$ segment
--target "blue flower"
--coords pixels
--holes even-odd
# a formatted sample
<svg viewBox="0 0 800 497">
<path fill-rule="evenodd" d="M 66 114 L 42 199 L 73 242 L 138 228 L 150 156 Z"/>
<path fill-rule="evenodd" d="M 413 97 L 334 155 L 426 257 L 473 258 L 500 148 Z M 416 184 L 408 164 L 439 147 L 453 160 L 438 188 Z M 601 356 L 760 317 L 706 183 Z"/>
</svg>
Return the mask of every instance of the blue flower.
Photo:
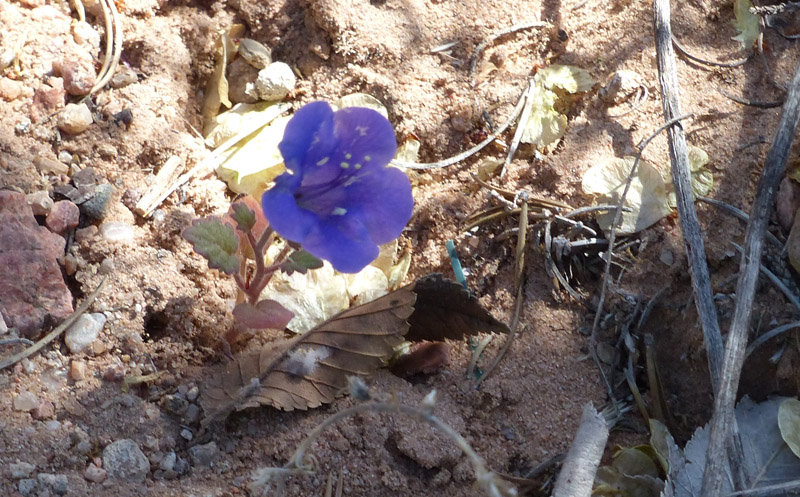
<svg viewBox="0 0 800 497">
<path fill-rule="evenodd" d="M 329 261 L 340 272 L 353 273 L 361 270 L 378 256 L 379 245 L 397 238 L 412 215 L 413 203 L 410 183 L 403 171 L 386 166 L 394 156 L 397 146 L 392 125 L 380 113 L 367 108 L 349 107 L 334 112 L 327 102 L 318 101 L 306 105 L 297 111 L 287 125 L 283 139 L 279 145 L 287 171 L 276 179 L 274 187 L 264 193 L 262 200 L 263 211 L 273 229 L 284 238 L 301 244 L 305 250 L 318 257 Z"/>
</svg>

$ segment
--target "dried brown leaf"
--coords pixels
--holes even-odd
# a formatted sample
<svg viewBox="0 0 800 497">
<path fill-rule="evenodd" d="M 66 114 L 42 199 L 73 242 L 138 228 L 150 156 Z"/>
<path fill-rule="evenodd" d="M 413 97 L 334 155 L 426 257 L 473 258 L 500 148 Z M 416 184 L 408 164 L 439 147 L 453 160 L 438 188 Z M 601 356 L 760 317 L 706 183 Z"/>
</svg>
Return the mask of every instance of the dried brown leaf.
<svg viewBox="0 0 800 497">
<path fill-rule="evenodd" d="M 468 336 L 491 332 L 508 333 L 509 327 L 495 318 L 478 303 L 477 299 L 459 284 L 445 278 L 440 274 L 432 274 L 418 280 L 412 287 L 417 296 L 415 310 L 409 319 L 410 329 L 405 338 L 410 341 L 421 341 L 425 340 L 440 341 L 447 339 L 458 340 Z"/>
<path fill-rule="evenodd" d="M 391 357 L 394 347 L 402 343 L 409 326 L 407 320 L 414 310 L 415 294 L 410 285 L 366 304 L 346 310 L 306 333 L 291 339 L 270 343 L 259 352 L 241 357 L 225 366 L 221 372 L 209 375 L 211 384 L 204 389 L 201 401 L 207 416 L 203 424 L 225 416 L 232 411 L 263 405 L 269 405 L 285 410 L 314 408 L 331 402 L 346 390 L 348 376 L 355 375 L 366 376 L 372 374 Z"/>
</svg>

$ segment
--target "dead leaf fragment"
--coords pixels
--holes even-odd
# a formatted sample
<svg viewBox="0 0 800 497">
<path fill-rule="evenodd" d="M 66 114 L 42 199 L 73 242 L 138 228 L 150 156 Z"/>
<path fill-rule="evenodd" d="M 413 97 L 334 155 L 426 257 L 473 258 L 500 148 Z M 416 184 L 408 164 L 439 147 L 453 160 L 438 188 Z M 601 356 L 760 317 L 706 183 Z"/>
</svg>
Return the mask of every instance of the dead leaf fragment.
<svg viewBox="0 0 800 497">
<path fill-rule="evenodd" d="M 406 338 L 411 341 L 421 341 L 425 340 L 440 341 L 447 339 L 459 340 L 465 337 L 489 332 L 508 333 L 509 327 L 495 318 L 478 303 L 477 299 L 459 284 L 445 278 L 440 274 L 432 274 L 418 280 L 412 287 L 417 298 L 414 312 L 409 319 L 410 328 Z"/>
<path fill-rule="evenodd" d="M 331 402 L 344 393 L 348 385 L 347 376 L 370 376 L 391 357 L 394 348 L 402 342 L 409 326 L 407 320 L 414 310 L 415 295 L 408 286 L 369 303 L 346 310 L 312 330 L 292 339 L 269 344 L 259 352 L 241 357 L 223 367 L 222 371 L 209 375 L 209 384 L 203 391 L 201 402 L 207 415 L 204 425 L 233 411 L 264 405 L 268 405 L 284 410 L 315 408 Z"/>
</svg>

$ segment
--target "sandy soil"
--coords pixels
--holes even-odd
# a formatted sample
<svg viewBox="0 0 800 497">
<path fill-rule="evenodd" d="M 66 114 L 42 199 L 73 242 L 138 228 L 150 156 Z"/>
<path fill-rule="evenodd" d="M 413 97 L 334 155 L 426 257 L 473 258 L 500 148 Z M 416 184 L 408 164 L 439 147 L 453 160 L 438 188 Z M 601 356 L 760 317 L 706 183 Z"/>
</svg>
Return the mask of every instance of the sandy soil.
<svg viewBox="0 0 800 497">
<path fill-rule="evenodd" d="M 212 272 L 179 233 L 196 217 L 224 213 L 232 195 L 214 174 L 196 178 L 164 201 L 156 215 L 146 220 L 133 214 L 123 198 L 145 190 L 166 160 L 176 154 L 188 168 L 210 153 L 193 130 L 202 128 L 203 87 L 212 70 L 216 32 L 236 21 L 246 24 L 248 36 L 272 48 L 273 58 L 291 64 L 303 77 L 287 100 L 296 108 L 315 99 L 333 100 L 358 90 L 383 100 L 400 139 L 415 135 L 422 143 L 421 160 L 432 161 L 451 156 L 479 141 L 492 123 L 504 123 L 535 68 L 555 62 L 585 67 L 599 84 L 573 104 L 567 136 L 552 154 L 537 157 L 523 146 L 503 186 L 579 206 L 591 203 L 579 190 L 583 172 L 603 157 L 632 155 L 635 145 L 662 123 L 650 3 L 590 0 L 583 6 L 557 0 L 424 1 L 420 0 L 185 1 L 129 0 L 118 4 L 124 25 L 123 63 L 138 76 L 132 85 L 100 91 L 90 99 L 95 123 L 75 136 L 58 133 L 54 116 L 64 102 L 44 110 L 34 95 L 64 85 L 52 66 L 66 59 L 98 65 L 104 49 L 102 17 L 86 16 L 97 37 L 77 43 L 67 2 L 26 1 L 0 3 L 0 52 L 21 42 L 22 72 L 0 76 L 0 186 L 30 194 L 69 181 L 69 175 L 43 173 L 36 160 L 58 161 L 65 151 L 82 167 L 92 166 L 114 189 L 107 220 L 133 225 L 134 237 L 125 243 L 107 241 L 90 230 L 72 238 L 68 250 L 76 267 L 66 278 L 78 302 L 107 274 L 106 288 L 92 308 L 108 317 L 99 339 L 87 351 L 72 355 L 61 341 L 0 375 L 0 495 L 17 495 L 20 489 L 10 465 L 22 462 L 35 466 L 31 478 L 42 472 L 67 476 L 69 495 L 242 495 L 254 468 L 284 464 L 304 435 L 327 416 L 353 404 L 348 397 L 315 411 L 283 413 L 267 408 L 244 411 L 213 427 L 205 443 L 213 441 L 220 450 L 210 467 L 193 461 L 184 429 L 196 435 L 199 424 L 174 403 L 203 381 L 207 366 L 226 360 L 218 340 L 232 324 L 233 282 Z M 452 342 L 452 361 L 442 372 L 409 382 L 382 371 L 370 381 L 374 391 L 395 395 L 402 402 L 418 403 L 432 387 L 439 392 L 438 416 L 462 433 L 492 469 L 517 476 L 567 449 L 586 402 L 602 407 L 608 398 L 596 366 L 584 356 L 593 314 L 554 287 L 546 272 L 541 248 L 529 251 L 522 334 L 494 375 L 475 391 L 463 377 L 471 354 L 466 342 Z M 291 480 L 288 495 L 323 495 L 328 472 L 344 472 L 345 496 L 480 495 L 468 464 L 456 447 L 417 423 L 384 415 L 366 415 L 339 423 L 313 447 L 321 469 L 318 475 Z M 644 302 L 666 285 L 667 293 L 649 321 L 674 431 L 680 440 L 708 418 L 711 396 L 680 231 L 674 215 L 640 235 L 645 242 L 615 287 Z M 502 234 L 516 224 L 508 219 L 480 231 L 477 243 L 461 235 L 463 219 L 489 205 L 484 193 L 475 190 L 470 175 L 480 158 L 505 156 L 502 147 L 490 148 L 465 163 L 426 174 L 415 190 L 416 210 L 403 239 L 414 253 L 408 281 L 432 272 L 451 273 L 444 242 L 454 238 L 473 289 L 498 319 L 509 320 L 513 305 L 514 242 Z M 698 117 L 686 126 L 690 142 L 708 151 L 715 180 L 712 196 L 747 210 L 768 145 L 741 146 L 771 138 L 780 110 L 743 107 L 716 93 L 716 87 L 760 101 L 779 97 L 756 56 L 740 68 L 710 68 L 679 59 L 682 107 Z M 730 5 L 708 10 L 705 4 L 684 1 L 674 14 L 673 31 L 689 49 L 710 59 L 731 60 L 737 49 Z M 733 308 L 729 278 L 739 264 L 729 242 L 742 239 L 744 225 L 710 206 L 698 203 L 724 326 Z M 120 439 L 133 439 L 152 464 L 144 481 L 112 480 L 96 483 L 84 477 L 90 464 L 102 466 L 102 449 Z M 773 392 L 796 395 L 796 349 L 771 365 L 767 348 L 746 368 L 743 389 L 762 397 Z M 638 72 L 651 96 L 636 110 L 620 118 L 610 118 L 596 93 L 616 70 Z M 790 319 L 794 310 L 772 286 L 763 285 L 755 312 L 761 330 Z M 777 81 L 788 81 L 800 49 L 769 31 L 767 59 Z M 534 19 L 551 25 L 506 36 L 487 48 L 478 65 L 478 86 L 470 85 L 469 58 L 477 44 L 499 30 Z M 600 338 L 613 345 L 634 305 L 613 292 Z M 645 422 L 631 413 L 613 442 L 644 441 Z M 26 391 L 54 408 L 30 412 L 16 411 L 12 401 Z M 666 141 L 662 135 L 644 153 L 645 158 L 667 170 Z M 160 379 L 124 393 L 123 377 L 164 371 Z M 190 464 L 183 472 L 159 469 L 170 452 Z M 596 302 L 598 279 L 592 272 L 577 285 Z M 113 117 L 127 108 L 134 117 L 128 126 Z M 432 53 L 433 47 L 457 41 L 448 54 Z M 493 358 L 504 340 L 495 338 L 485 353 Z M 255 348 L 274 336 L 266 333 L 247 344 Z M 79 363 L 87 369 L 82 378 L 72 372 Z M 664 264 L 664 252 L 672 253 L 675 262 Z M 41 487 L 29 495 L 48 495 Z"/>
</svg>

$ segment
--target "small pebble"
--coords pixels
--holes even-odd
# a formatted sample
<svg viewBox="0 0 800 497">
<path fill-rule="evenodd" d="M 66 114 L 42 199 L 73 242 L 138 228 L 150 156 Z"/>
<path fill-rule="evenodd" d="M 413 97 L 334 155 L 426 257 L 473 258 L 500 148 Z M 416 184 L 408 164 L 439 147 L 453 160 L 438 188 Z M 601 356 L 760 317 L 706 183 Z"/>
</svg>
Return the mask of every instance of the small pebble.
<svg viewBox="0 0 800 497">
<path fill-rule="evenodd" d="M 178 457 L 173 470 L 179 474 L 183 474 L 187 473 L 190 467 L 188 462 L 185 458 Z"/>
<path fill-rule="evenodd" d="M 58 156 L 58 160 L 65 164 L 69 164 L 71 163 L 73 158 L 72 154 L 64 150 L 63 150 L 59 152 Z"/>
<path fill-rule="evenodd" d="M 1 313 L 0 316 L 0 335 L 4 335 L 4 334 L 8 333 L 9 330 L 7 325 Z"/>
<path fill-rule="evenodd" d="M 28 412 L 33 410 L 38 406 L 40 402 L 36 395 L 28 391 L 24 391 L 14 398 L 13 406 L 16 411 Z"/>
<path fill-rule="evenodd" d="M 35 372 L 36 370 L 36 366 L 35 362 L 27 358 L 26 358 L 21 361 L 21 364 L 23 368 L 23 369 L 27 374 L 31 374 Z"/>
<path fill-rule="evenodd" d="M 123 193 L 121 201 L 124 206 L 130 210 L 133 211 L 142 194 L 140 190 L 136 188 L 129 188 Z"/>
<path fill-rule="evenodd" d="M 110 143 L 106 142 L 101 142 L 97 147 L 97 151 L 100 156 L 106 159 L 113 159 L 117 157 L 118 153 L 118 149 Z"/>
<path fill-rule="evenodd" d="M 69 168 L 61 162 L 42 155 L 38 155 L 34 158 L 33 162 L 39 172 L 46 174 L 66 174 L 69 172 Z"/>
<path fill-rule="evenodd" d="M 663 250 L 660 254 L 659 258 L 661 262 L 668 266 L 672 266 L 675 261 L 675 257 L 674 253 L 670 250 Z"/>
<path fill-rule="evenodd" d="M 77 229 L 74 234 L 75 242 L 79 244 L 86 242 L 94 238 L 97 234 L 99 230 L 96 226 L 92 225 L 85 228 Z"/>
<path fill-rule="evenodd" d="M 47 401 L 43 401 L 33 410 L 32 414 L 33 418 L 39 420 L 45 420 L 54 417 L 55 413 L 55 407 L 53 402 Z"/>
<path fill-rule="evenodd" d="M 110 86 L 115 89 L 122 88 L 131 84 L 138 82 L 138 76 L 135 71 L 127 67 L 124 67 L 115 74 L 110 81 Z"/>
<path fill-rule="evenodd" d="M 159 446 L 159 441 L 157 437 L 149 434 L 145 436 L 144 445 L 147 448 L 151 450 L 158 450 Z"/>
<path fill-rule="evenodd" d="M 122 222 L 105 222 L 100 226 L 99 231 L 100 235 L 106 240 L 110 242 L 129 242 L 133 240 L 134 236 L 134 230 L 132 225 Z"/>
<path fill-rule="evenodd" d="M 192 424 L 196 422 L 200 419 L 200 411 L 199 407 L 195 404 L 190 404 L 183 416 L 184 422 L 187 424 Z"/>
<path fill-rule="evenodd" d="M 78 381 L 82 380 L 86 378 L 86 371 L 87 367 L 85 362 L 81 361 L 73 360 L 70 364 L 69 376 L 71 380 Z"/>
<path fill-rule="evenodd" d="M 199 394 L 199 388 L 196 386 L 192 386 L 186 393 L 186 397 L 189 401 L 193 402 L 198 398 Z"/>
<path fill-rule="evenodd" d="M 18 486 L 18 490 L 20 494 L 26 497 L 33 495 L 37 485 L 37 480 L 33 479 L 26 478 L 19 481 Z"/>
<path fill-rule="evenodd" d="M 81 205 L 81 210 L 88 216 L 96 220 L 101 220 L 106 217 L 113 190 L 112 186 L 106 183 L 106 184 L 97 185 L 93 196 Z"/>
<path fill-rule="evenodd" d="M 65 133 L 74 135 L 84 132 L 93 122 L 92 114 L 85 104 L 72 104 L 68 104 L 59 114 L 57 124 L 58 128 Z"/>
<path fill-rule="evenodd" d="M 238 53 L 247 62 L 254 67 L 260 70 L 265 68 L 272 63 L 271 50 L 259 42 L 248 38 L 245 38 L 240 41 Z"/>
<path fill-rule="evenodd" d="M 114 442 L 105 447 L 103 451 L 103 466 L 107 473 L 110 479 L 119 479 L 132 482 L 142 482 L 146 479 L 147 475 L 150 470 L 150 465 L 149 461 L 133 440 L 127 439 L 123 439 Z"/>
<path fill-rule="evenodd" d="M 45 425 L 46 429 L 52 432 L 58 431 L 61 427 L 61 423 L 57 420 L 50 420 L 45 423 Z"/>
<path fill-rule="evenodd" d="M 93 69 L 76 61 L 68 61 L 61 64 L 61 75 L 63 79 L 64 88 L 70 95 L 77 96 L 83 96 L 88 94 L 91 90 L 95 82 L 96 76 Z"/>
<path fill-rule="evenodd" d="M 100 34 L 88 23 L 84 21 L 72 22 L 72 33 L 74 41 L 79 45 L 86 44 L 94 48 L 100 46 Z"/>
<path fill-rule="evenodd" d="M 45 222 L 46 226 L 53 232 L 61 235 L 74 228 L 78 225 L 80 217 L 80 211 L 77 205 L 68 200 L 61 200 L 54 203 L 49 214 L 47 216 Z"/>
<path fill-rule="evenodd" d="M 66 91 L 62 88 L 53 88 L 48 86 L 44 86 L 35 91 L 32 105 L 30 111 L 30 117 L 33 122 L 38 122 L 48 117 L 53 112 L 64 107 Z M 82 106 L 88 111 L 85 105 Z"/>
<path fill-rule="evenodd" d="M 69 491 L 69 484 L 66 475 L 60 474 L 61 475 L 43 473 L 39 473 L 37 477 L 38 481 L 40 487 L 50 490 L 54 495 L 66 495 Z"/>
<path fill-rule="evenodd" d="M 170 451 L 162 459 L 159 464 L 159 468 L 165 471 L 173 471 L 175 464 L 177 460 L 177 457 L 174 451 Z"/>
<path fill-rule="evenodd" d="M 31 208 L 34 215 L 38 215 L 47 216 L 52 210 L 54 202 L 47 191 L 38 191 L 27 195 L 26 198 L 28 204 Z"/>
<path fill-rule="evenodd" d="M 75 354 L 84 350 L 96 340 L 106 321 L 106 317 L 101 313 L 82 314 L 73 326 L 71 326 L 65 335 L 65 342 L 71 353 Z"/>
<path fill-rule="evenodd" d="M 19 462 L 15 463 L 10 463 L 9 468 L 12 479 L 16 479 L 27 478 L 32 474 L 35 469 L 35 465 L 25 462 Z"/>
<path fill-rule="evenodd" d="M 194 466 L 209 467 L 218 456 L 219 452 L 217 445 L 214 441 L 212 441 L 206 444 L 193 446 L 188 450 Z"/>
<path fill-rule="evenodd" d="M 191 431 L 185 428 L 181 430 L 180 435 L 183 438 L 188 441 L 190 441 L 193 439 L 193 435 Z"/>
<path fill-rule="evenodd" d="M 74 254 L 70 253 L 64 257 L 64 270 L 67 275 L 72 276 L 78 271 L 79 263 L 77 258 Z"/>
<path fill-rule="evenodd" d="M 16 99 L 21 95 L 23 87 L 21 83 L 17 81 L 10 79 L 6 77 L 2 77 L 0 80 L 0 98 L 6 101 L 12 101 Z"/>
<path fill-rule="evenodd" d="M 77 170 L 72 176 L 71 180 L 74 186 L 79 189 L 85 187 L 94 189 L 98 181 L 96 172 L 93 167 L 85 167 L 85 168 Z"/>
<path fill-rule="evenodd" d="M 105 469 L 100 468 L 93 463 L 90 463 L 84 473 L 84 478 L 89 481 L 93 482 L 98 483 L 105 481 L 107 477 L 107 473 Z"/>
<path fill-rule="evenodd" d="M 282 62 L 274 62 L 267 67 L 259 72 L 258 77 L 252 88 L 248 88 L 246 92 L 262 100 L 269 101 L 275 101 L 282 100 L 288 93 L 294 89 L 296 82 L 296 78 L 291 68 L 286 64 Z"/>
</svg>

